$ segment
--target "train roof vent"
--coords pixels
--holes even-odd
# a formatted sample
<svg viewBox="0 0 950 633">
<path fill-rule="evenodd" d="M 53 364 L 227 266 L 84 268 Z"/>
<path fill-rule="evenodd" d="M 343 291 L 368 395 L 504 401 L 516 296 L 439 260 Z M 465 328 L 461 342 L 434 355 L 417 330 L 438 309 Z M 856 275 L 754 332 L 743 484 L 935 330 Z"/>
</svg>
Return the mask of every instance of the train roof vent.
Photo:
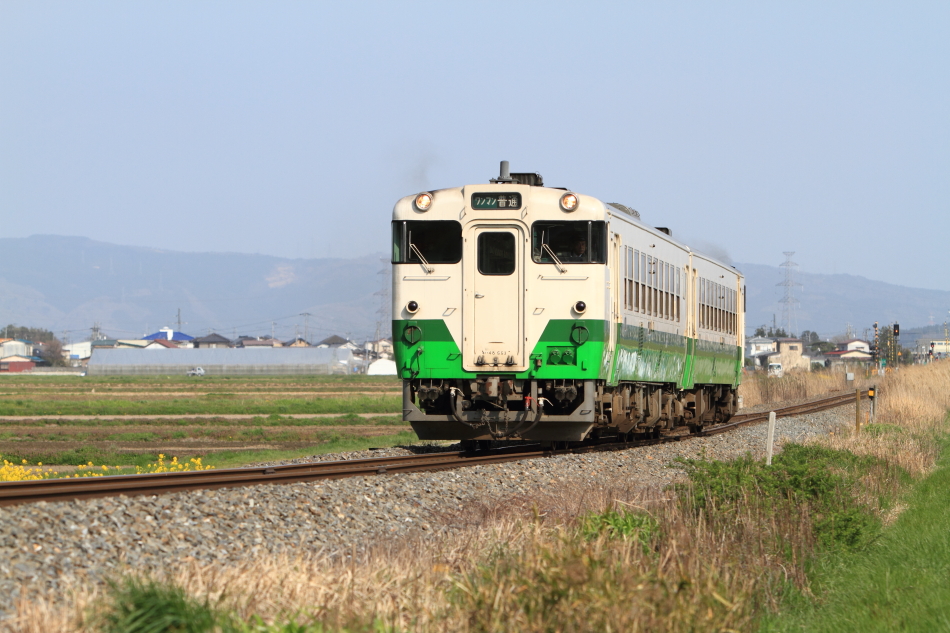
<svg viewBox="0 0 950 633">
<path fill-rule="evenodd" d="M 610 206 L 618 210 L 634 217 L 638 219 L 641 217 L 638 211 L 619 203 L 606 203 Z"/>
<path fill-rule="evenodd" d="M 538 173 L 531 173 L 527 172 L 519 173 L 509 173 L 509 161 L 501 161 L 500 176 L 489 181 L 492 183 L 509 183 L 543 187 L 543 177 Z"/>
<path fill-rule="evenodd" d="M 655 227 L 655 229 L 668 235 L 668 236 L 672 236 L 672 234 L 671 229 L 670 229 L 666 227 Z"/>
</svg>

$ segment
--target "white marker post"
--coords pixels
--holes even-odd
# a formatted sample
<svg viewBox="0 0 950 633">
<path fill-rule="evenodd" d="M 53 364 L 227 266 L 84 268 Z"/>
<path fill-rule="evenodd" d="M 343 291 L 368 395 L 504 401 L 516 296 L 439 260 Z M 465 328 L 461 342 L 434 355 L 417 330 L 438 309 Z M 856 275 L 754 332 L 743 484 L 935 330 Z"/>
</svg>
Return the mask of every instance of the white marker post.
<svg viewBox="0 0 950 633">
<path fill-rule="evenodd" d="M 766 453 L 766 465 L 772 465 L 773 446 L 776 415 L 774 411 L 769 413 Z"/>
</svg>

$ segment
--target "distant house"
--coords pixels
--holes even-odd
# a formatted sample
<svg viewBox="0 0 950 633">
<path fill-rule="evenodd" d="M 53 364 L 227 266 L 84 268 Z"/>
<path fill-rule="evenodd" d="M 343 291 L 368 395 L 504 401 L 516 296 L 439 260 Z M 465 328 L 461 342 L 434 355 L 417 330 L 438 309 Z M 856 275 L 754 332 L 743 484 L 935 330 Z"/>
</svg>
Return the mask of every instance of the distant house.
<svg viewBox="0 0 950 633">
<path fill-rule="evenodd" d="M 143 338 L 147 340 L 152 340 L 160 338 L 172 341 L 190 342 L 195 338 L 182 332 L 176 331 L 171 328 L 165 327 L 159 330 L 159 331 L 144 337 Z"/>
<path fill-rule="evenodd" d="M 310 347 L 310 344 L 303 338 L 298 336 L 291 340 L 284 343 L 283 347 L 299 348 L 306 347 Z"/>
<path fill-rule="evenodd" d="M 364 345 L 364 349 L 380 358 L 390 358 L 393 354 L 393 344 L 391 340 L 387 338 L 383 338 L 376 341 L 367 341 Z"/>
<path fill-rule="evenodd" d="M 118 339 L 116 346 L 118 348 L 124 348 L 141 349 L 147 347 L 151 341 L 140 339 Z"/>
<path fill-rule="evenodd" d="M 866 341 L 859 339 L 853 339 L 837 344 L 837 350 L 824 353 L 826 365 L 832 368 L 837 368 L 843 370 L 849 367 L 860 366 L 862 367 L 868 364 L 874 359 L 870 351 L 870 344 Z"/>
<path fill-rule="evenodd" d="M 63 346 L 63 351 L 64 355 L 68 360 L 77 361 L 87 360 L 91 356 L 92 350 L 92 342 L 90 341 L 81 342 L 68 344 Z"/>
<path fill-rule="evenodd" d="M 745 357 L 754 357 L 764 352 L 772 352 L 776 351 L 776 344 L 774 340 L 770 338 L 756 336 L 746 339 Z"/>
<path fill-rule="evenodd" d="M 762 351 L 752 356 L 754 364 L 757 368 L 764 368 L 773 363 L 780 363 L 784 372 L 796 369 L 810 371 L 812 360 L 811 356 L 804 353 L 804 345 L 802 339 L 788 338 L 768 339 L 774 343 L 775 347 L 774 351 Z"/>
<path fill-rule="evenodd" d="M 324 339 L 316 344 L 315 347 L 322 348 L 334 347 L 338 347 L 347 343 L 347 339 L 344 338 L 337 335 L 332 335 Z"/>
<path fill-rule="evenodd" d="M 20 356 L 30 358 L 33 354 L 33 346 L 31 342 L 13 339 L 8 339 L 1 343 L 0 344 L 0 357 Z"/>
<path fill-rule="evenodd" d="M 192 342 L 195 348 L 230 348 L 232 345 L 230 340 L 216 333 L 212 333 L 203 337 L 193 339 Z"/>
<path fill-rule="evenodd" d="M 18 355 L 12 355 L 6 357 L 0 358 L 0 373 L 14 373 L 32 370 L 36 365 L 35 361 L 30 357 Z"/>
<path fill-rule="evenodd" d="M 146 349 L 150 350 L 159 349 L 176 349 L 180 346 L 176 342 L 163 339 L 156 339 L 151 341 L 140 349 Z"/>
<path fill-rule="evenodd" d="M 237 346 L 246 348 L 265 347 L 283 347 L 283 343 L 279 339 L 271 338 L 256 339 L 250 338 L 245 338 L 238 341 Z"/>
<path fill-rule="evenodd" d="M 315 347 L 322 348 L 343 348 L 351 350 L 358 350 L 359 346 L 345 338 L 335 335 L 333 335 L 315 344 Z"/>
<path fill-rule="evenodd" d="M 840 351 L 854 351 L 856 350 L 870 353 L 870 343 L 860 339 L 851 339 L 837 344 L 837 349 Z"/>
</svg>

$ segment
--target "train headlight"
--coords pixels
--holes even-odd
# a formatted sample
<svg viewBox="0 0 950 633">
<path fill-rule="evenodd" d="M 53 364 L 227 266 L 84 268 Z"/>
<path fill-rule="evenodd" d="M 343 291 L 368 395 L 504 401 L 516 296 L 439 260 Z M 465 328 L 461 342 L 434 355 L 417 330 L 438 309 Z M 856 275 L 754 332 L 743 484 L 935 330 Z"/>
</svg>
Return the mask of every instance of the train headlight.
<svg viewBox="0 0 950 633">
<path fill-rule="evenodd" d="M 414 201 L 414 205 L 417 210 L 423 212 L 427 211 L 431 207 L 432 201 L 432 194 L 425 192 L 417 195 Z"/>
<path fill-rule="evenodd" d="M 406 309 L 409 313 L 414 314 L 419 310 L 419 304 L 415 301 L 409 301 L 406 306 Z"/>
<path fill-rule="evenodd" d="M 574 311 L 579 314 L 583 314 L 586 310 L 586 303 L 583 301 L 577 301 L 574 306 Z"/>
<path fill-rule="evenodd" d="M 566 193 L 561 196 L 560 201 L 560 205 L 562 209 L 567 212 L 571 212 L 575 210 L 578 206 L 579 202 L 577 195 L 573 193 Z"/>
</svg>

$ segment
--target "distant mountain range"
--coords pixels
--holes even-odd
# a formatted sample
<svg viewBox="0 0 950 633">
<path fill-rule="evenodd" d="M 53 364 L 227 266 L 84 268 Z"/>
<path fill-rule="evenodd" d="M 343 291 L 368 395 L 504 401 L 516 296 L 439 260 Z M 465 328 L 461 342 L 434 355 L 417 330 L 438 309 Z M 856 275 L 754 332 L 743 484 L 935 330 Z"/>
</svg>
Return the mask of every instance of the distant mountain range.
<svg viewBox="0 0 950 633">
<path fill-rule="evenodd" d="M 388 261 L 383 254 L 350 259 L 289 259 L 260 255 L 232 253 L 193 253 L 114 245 L 86 238 L 42 235 L 25 238 L 0 238 L 0 327 L 9 323 L 51 329 L 59 335 L 66 330 L 71 341 L 84 340 L 97 322 L 106 335 L 117 338 L 137 337 L 165 326 L 175 327 L 179 308 L 184 332 L 199 336 L 215 331 L 226 336 L 274 334 L 287 341 L 299 333 L 315 342 L 334 333 L 360 340 L 375 335 L 378 320 L 382 322 L 381 335 L 389 335 L 389 314 L 379 315 L 382 288 L 389 285 Z M 795 289 L 797 334 L 806 329 L 828 336 L 845 333 L 848 323 L 858 337 L 877 320 L 882 325 L 898 320 L 905 329 L 927 324 L 931 316 L 941 324 L 950 305 L 950 292 L 902 287 L 851 275 L 801 273 L 795 278 L 802 286 Z M 758 325 L 782 324 L 783 270 L 777 267 L 753 264 L 735 264 L 746 275 L 748 334 Z"/>
<path fill-rule="evenodd" d="M 176 327 L 180 308 L 183 332 L 198 336 L 214 331 L 226 336 L 273 334 L 286 341 L 298 334 L 317 341 L 334 333 L 359 339 L 375 335 L 382 284 L 389 285 L 388 260 L 384 263 L 378 255 L 351 259 L 286 259 L 262 255 L 230 253 L 191 253 L 115 245 L 79 237 L 39 235 L 26 238 L 0 238 L 0 328 L 9 323 L 45 327 L 58 335 L 67 330 L 72 341 L 85 340 L 96 322 L 108 337 L 131 339 L 167 326 Z M 389 314 L 383 315 L 383 336 L 390 334 Z"/>
<path fill-rule="evenodd" d="M 794 280 L 802 285 L 794 289 L 794 298 L 798 300 L 795 311 L 797 324 L 796 335 L 807 329 L 826 337 L 845 333 L 849 324 L 855 337 L 864 337 L 866 329 L 871 329 L 875 320 L 882 326 L 896 321 L 906 330 L 926 326 L 932 317 L 937 324 L 946 320 L 950 301 L 950 292 L 905 287 L 872 280 L 859 276 L 844 274 L 797 273 Z M 785 290 L 783 286 L 785 270 L 779 267 L 744 263 L 734 265 L 746 276 L 747 298 L 746 322 L 749 335 L 759 325 L 772 325 L 774 317 L 779 327 L 783 326 L 782 300 Z"/>
</svg>

